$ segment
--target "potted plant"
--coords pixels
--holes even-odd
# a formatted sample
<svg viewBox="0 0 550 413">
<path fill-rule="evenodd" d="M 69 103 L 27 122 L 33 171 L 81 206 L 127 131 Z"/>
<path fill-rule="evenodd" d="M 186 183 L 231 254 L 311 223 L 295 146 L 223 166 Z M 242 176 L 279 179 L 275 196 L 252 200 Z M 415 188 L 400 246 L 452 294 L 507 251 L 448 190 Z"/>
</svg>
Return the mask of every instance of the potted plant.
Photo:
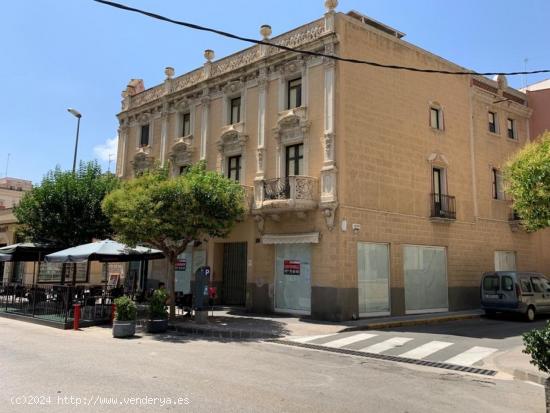
<svg viewBox="0 0 550 413">
<path fill-rule="evenodd" d="M 127 296 L 122 296 L 114 300 L 116 309 L 115 312 L 115 318 L 113 321 L 113 337 L 117 338 L 132 337 L 135 333 L 136 319 L 137 309 L 135 303 Z"/>
<path fill-rule="evenodd" d="M 167 303 L 168 295 L 166 290 L 161 288 L 154 291 L 149 303 L 149 319 L 146 324 L 146 331 L 149 333 L 162 333 L 167 331 L 168 327 L 168 315 L 166 301 Z"/>
<path fill-rule="evenodd" d="M 540 370 L 545 373 L 550 374 L 550 321 L 548 321 L 545 327 L 539 330 L 533 330 L 527 333 L 523 334 L 523 340 L 526 346 L 523 352 L 531 356 L 531 364 L 535 365 Z M 550 377 L 547 377 L 545 382 L 546 404 L 546 412 L 550 413 Z"/>
</svg>

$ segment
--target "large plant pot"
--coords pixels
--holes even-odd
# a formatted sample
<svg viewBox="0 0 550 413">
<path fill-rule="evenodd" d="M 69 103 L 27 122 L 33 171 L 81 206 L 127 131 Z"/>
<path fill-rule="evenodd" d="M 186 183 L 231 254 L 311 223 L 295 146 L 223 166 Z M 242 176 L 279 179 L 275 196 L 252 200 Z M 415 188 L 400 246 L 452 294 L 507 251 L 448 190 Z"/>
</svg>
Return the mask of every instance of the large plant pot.
<svg viewBox="0 0 550 413">
<path fill-rule="evenodd" d="M 131 337 L 135 335 L 135 331 L 136 323 L 135 321 L 123 321 L 113 320 L 113 337 L 118 338 L 122 338 Z"/>
<path fill-rule="evenodd" d="M 163 333 L 167 331 L 168 327 L 168 319 L 156 319 L 154 320 L 147 320 L 146 325 L 146 332 L 149 333 L 155 334 L 156 333 Z"/>
</svg>

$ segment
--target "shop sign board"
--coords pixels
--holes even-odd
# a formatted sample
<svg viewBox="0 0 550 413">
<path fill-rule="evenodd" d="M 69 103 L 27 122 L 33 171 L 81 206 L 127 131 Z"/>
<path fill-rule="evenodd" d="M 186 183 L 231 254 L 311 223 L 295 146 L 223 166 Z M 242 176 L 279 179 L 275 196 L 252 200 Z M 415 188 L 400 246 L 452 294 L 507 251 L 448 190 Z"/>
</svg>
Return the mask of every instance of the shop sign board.
<svg viewBox="0 0 550 413">
<path fill-rule="evenodd" d="M 284 259 L 283 271 L 284 275 L 300 275 L 300 270 L 301 264 L 299 260 L 288 260 Z"/>
<path fill-rule="evenodd" d="M 187 260 L 184 258 L 182 259 L 177 259 L 175 266 L 175 270 L 178 271 L 186 271 Z"/>
</svg>

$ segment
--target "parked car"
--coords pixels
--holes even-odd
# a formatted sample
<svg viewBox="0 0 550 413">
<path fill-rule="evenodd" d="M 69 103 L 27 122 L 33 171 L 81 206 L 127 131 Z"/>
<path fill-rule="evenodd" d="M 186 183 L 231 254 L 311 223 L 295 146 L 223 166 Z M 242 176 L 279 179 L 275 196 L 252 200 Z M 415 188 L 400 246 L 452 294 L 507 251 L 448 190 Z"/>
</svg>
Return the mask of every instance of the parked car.
<svg viewBox="0 0 550 413">
<path fill-rule="evenodd" d="M 481 285 L 481 306 L 485 313 L 489 315 L 499 312 L 512 312 L 524 314 L 528 321 L 533 321 L 537 313 L 550 313 L 550 282 L 543 274 L 530 272 L 520 272 L 498 271 L 483 274 Z"/>
</svg>

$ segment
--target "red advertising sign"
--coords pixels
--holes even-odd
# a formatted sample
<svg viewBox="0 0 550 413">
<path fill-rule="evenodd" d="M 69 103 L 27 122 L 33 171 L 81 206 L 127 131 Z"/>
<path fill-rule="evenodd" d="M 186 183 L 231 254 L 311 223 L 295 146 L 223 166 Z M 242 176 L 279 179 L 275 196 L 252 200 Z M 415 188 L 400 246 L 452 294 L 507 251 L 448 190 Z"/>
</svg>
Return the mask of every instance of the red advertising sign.
<svg viewBox="0 0 550 413">
<path fill-rule="evenodd" d="M 185 271 L 186 269 L 186 259 L 178 259 L 176 262 L 175 266 L 175 270 L 178 271 Z"/>
<path fill-rule="evenodd" d="M 300 275 L 300 261 L 296 260 L 284 260 L 284 266 L 283 271 L 284 275 Z"/>
</svg>

